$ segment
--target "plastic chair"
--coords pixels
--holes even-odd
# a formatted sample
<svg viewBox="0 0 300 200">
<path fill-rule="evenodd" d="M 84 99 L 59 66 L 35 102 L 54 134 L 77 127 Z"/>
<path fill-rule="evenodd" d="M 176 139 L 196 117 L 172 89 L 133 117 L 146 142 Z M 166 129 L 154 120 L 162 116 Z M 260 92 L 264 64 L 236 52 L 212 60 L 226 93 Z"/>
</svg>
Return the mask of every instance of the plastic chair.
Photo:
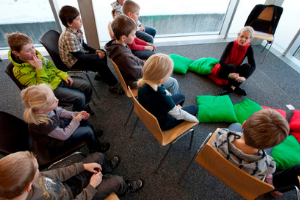
<svg viewBox="0 0 300 200">
<path fill-rule="evenodd" d="M 180 182 L 182 181 L 194 160 L 206 170 L 217 178 L 244 198 L 247 199 L 254 199 L 261 195 L 273 191 L 274 187 L 250 175 L 237 167 L 229 161 L 214 148 L 212 144 L 219 129 L 218 129 L 212 134 L 211 132 L 199 148 L 195 154 L 193 158 L 185 170 L 179 181 Z"/>
<path fill-rule="evenodd" d="M 260 52 L 263 52 L 267 45 L 270 44 L 269 48 L 264 57 L 261 63 L 265 60 L 272 46 L 274 39 L 274 35 L 283 10 L 283 8 L 278 6 L 272 5 L 267 5 L 257 4 L 253 9 L 249 15 L 246 21 L 245 26 L 251 26 L 255 31 L 254 36 L 252 37 L 259 39 L 266 40 L 267 42 L 262 51 Z M 263 9 L 262 11 L 260 10 Z"/>
<path fill-rule="evenodd" d="M 131 94 L 132 98 L 134 102 L 134 111 L 137 115 L 138 117 L 134 125 L 130 138 L 132 138 L 138 119 L 140 119 L 161 145 L 164 146 L 170 144 L 170 146 L 167 152 L 163 158 L 155 171 L 156 174 L 162 165 L 173 146 L 176 142 L 184 136 L 191 132 L 191 138 L 189 147 L 189 151 L 191 149 L 193 140 L 194 133 L 194 129 L 191 129 L 198 123 L 188 122 L 186 121 L 178 125 L 172 129 L 166 131 L 162 131 L 156 118 L 141 105 L 136 98 L 134 98 L 131 90 L 128 86 L 128 90 Z"/>
<path fill-rule="evenodd" d="M 138 89 L 131 89 L 132 93 L 132 95 L 129 91 L 126 83 L 117 65 L 110 59 L 111 62 L 114 68 L 117 73 L 119 80 L 125 93 L 127 97 L 131 98 L 132 97 L 137 97 L 138 91 Z M 131 110 L 126 120 L 125 124 L 126 126 L 129 120 L 133 110 L 133 105 L 131 109 Z"/>
<path fill-rule="evenodd" d="M 87 72 L 81 69 L 68 68 L 63 62 L 60 57 L 59 52 L 58 44 L 60 35 L 57 31 L 54 30 L 50 30 L 43 34 L 40 39 L 40 43 L 45 47 L 53 61 L 56 67 L 61 70 L 65 72 L 81 73 L 85 74 L 91 85 L 93 90 L 95 93 L 98 99 L 99 99 L 98 93 L 97 93 L 91 80 Z"/>
<path fill-rule="evenodd" d="M 28 130 L 28 124 L 22 120 L 12 115 L 5 112 L 0 111 L 0 139 L 1 137 L 0 144 L 0 153 L 5 156 L 9 154 L 14 153 L 20 151 L 32 151 L 36 156 L 40 169 L 44 169 L 48 167 L 49 170 L 53 165 L 58 163 L 67 158 L 66 156 L 74 155 L 82 152 L 74 152 L 86 145 L 86 141 L 84 140 L 80 141 L 67 148 L 60 150 L 59 152 L 46 149 L 33 141 Z"/>
</svg>

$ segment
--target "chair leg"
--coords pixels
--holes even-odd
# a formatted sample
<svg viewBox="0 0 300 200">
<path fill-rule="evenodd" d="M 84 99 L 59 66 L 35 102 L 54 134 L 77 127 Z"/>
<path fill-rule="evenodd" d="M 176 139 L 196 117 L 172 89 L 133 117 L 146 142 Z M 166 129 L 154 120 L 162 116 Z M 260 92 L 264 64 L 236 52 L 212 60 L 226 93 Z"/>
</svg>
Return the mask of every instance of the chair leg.
<svg viewBox="0 0 300 200">
<path fill-rule="evenodd" d="M 189 163 L 187 167 L 181 176 L 178 182 L 178 184 L 180 184 L 182 180 L 183 180 L 187 173 L 193 162 L 197 156 L 198 155 L 198 151 L 197 151 Z"/>
<path fill-rule="evenodd" d="M 134 108 L 134 105 L 133 105 L 129 114 L 124 125 L 125 127 L 127 125 L 129 120 Z"/>
<path fill-rule="evenodd" d="M 98 93 L 97 93 L 93 84 L 91 81 L 90 77 L 89 77 L 88 73 L 85 72 L 85 74 L 89 81 L 91 85 L 93 90 L 99 100 L 99 98 Z"/>
<path fill-rule="evenodd" d="M 191 131 L 191 138 L 189 148 L 189 150 L 191 150 L 193 141 L 194 133 L 194 129 L 189 130 Z"/>
<path fill-rule="evenodd" d="M 272 46 L 273 42 L 271 42 L 270 46 L 267 52 L 264 56 L 263 61 L 262 59 L 261 64 L 263 63 L 269 53 L 270 50 Z M 267 44 L 268 44 L 268 43 L 267 42 Z"/>
<path fill-rule="evenodd" d="M 268 40 L 262 51 L 261 50 L 261 54 L 265 49 L 268 44 Z"/>
<path fill-rule="evenodd" d="M 296 191 L 297 199 L 298 200 L 300 200 L 300 194 L 299 190 L 297 186 L 294 186 Z"/>
<path fill-rule="evenodd" d="M 158 171 L 164 162 L 166 158 L 173 146 L 176 141 L 173 141 L 170 146 L 165 155 L 163 158 L 155 171 L 155 173 L 156 175 Z"/>
<path fill-rule="evenodd" d="M 131 134 L 130 137 L 131 139 L 133 136 L 133 134 L 136 127 L 137 123 L 139 119 L 138 116 L 135 123 Z"/>
</svg>

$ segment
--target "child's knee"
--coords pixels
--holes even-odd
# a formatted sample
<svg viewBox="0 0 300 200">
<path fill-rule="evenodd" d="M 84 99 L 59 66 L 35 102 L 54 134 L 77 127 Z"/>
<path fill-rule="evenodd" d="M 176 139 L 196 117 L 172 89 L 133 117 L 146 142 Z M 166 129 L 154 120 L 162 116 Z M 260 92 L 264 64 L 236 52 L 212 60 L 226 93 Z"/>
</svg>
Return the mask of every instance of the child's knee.
<svg viewBox="0 0 300 200">
<path fill-rule="evenodd" d="M 103 153 L 95 152 L 97 153 L 93 153 L 88 156 L 84 161 L 84 163 L 92 163 L 90 162 L 100 163 L 101 160 L 105 159 L 105 157 Z"/>
</svg>

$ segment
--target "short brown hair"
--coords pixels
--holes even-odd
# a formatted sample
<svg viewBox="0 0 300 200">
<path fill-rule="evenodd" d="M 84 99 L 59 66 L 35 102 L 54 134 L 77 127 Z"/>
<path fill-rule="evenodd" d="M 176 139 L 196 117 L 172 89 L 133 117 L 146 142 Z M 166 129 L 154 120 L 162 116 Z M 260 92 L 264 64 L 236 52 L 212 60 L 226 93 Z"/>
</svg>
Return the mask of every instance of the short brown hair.
<svg viewBox="0 0 300 200">
<path fill-rule="evenodd" d="M 70 6 L 63 6 L 59 12 L 59 17 L 62 23 L 65 27 L 69 27 L 68 24 L 68 23 L 72 23 L 72 22 L 76 17 L 80 15 L 79 11 L 74 7 Z"/>
<path fill-rule="evenodd" d="M 19 196 L 23 193 L 26 188 L 33 180 L 38 168 L 34 163 L 35 158 L 31 152 L 25 151 L 21 151 L 23 152 L 18 152 L 8 155 L 0 160 L 0 197 L 5 197 L 3 198 L 11 199 Z"/>
<path fill-rule="evenodd" d="M 245 123 L 244 128 L 243 134 L 245 139 L 245 143 L 250 146 L 259 149 L 265 149 L 273 147 L 285 140 L 289 133 L 289 125 L 286 119 L 280 114 L 276 111 L 271 109 L 263 109 L 258 111 L 251 115 Z"/>
<path fill-rule="evenodd" d="M 120 15 L 118 15 L 113 21 L 111 25 L 112 27 L 113 32 L 117 40 L 119 40 L 122 35 L 125 35 L 127 37 L 133 31 L 131 30 L 135 30 L 137 27 L 134 21 L 130 18 L 122 14 Z"/>
<path fill-rule="evenodd" d="M 126 0 L 123 5 L 123 12 L 126 16 L 128 13 L 129 12 L 134 13 L 138 11 L 139 9 L 140 11 L 140 8 L 138 4 L 131 0 Z"/>
<path fill-rule="evenodd" d="M 30 37 L 23 33 L 21 33 L 17 31 L 17 32 L 10 33 L 6 33 L 5 36 L 7 40 L 8 45 L 9 45 L 12 51 L 15 51 L 20 52 L 23 46 L 28 44 L 31 43 L 32 43 L 32 41 Z"/>
</svg>

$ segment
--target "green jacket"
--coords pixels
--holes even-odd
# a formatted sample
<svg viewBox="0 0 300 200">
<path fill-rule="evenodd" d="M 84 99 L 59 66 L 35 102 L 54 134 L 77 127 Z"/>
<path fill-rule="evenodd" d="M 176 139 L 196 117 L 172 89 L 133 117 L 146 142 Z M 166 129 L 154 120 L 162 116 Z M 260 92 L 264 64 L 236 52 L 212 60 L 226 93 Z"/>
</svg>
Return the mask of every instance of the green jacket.
<svg viewBox="0 0 300 200">
<path fill-rule="evenodd" d="M 43 57 L 40 52 L 36 51 L 39 56 L 41 57 L 42 61 L 42 69 L 38 70 L 36 70 L 34 66 L 33 66 L 28 63 L 22 61 L 16 56 L 12 54 L 11 49 L 8 53 L 9 60 L 11 61 L 14 66 L 13 71 L 14 75 L 21 84 L 27 86 L 35 85 L 39 84 L 44 83 L 51 85 L 53 90 L 55 90 L 61 82 L 61 81 L 66 79 L 69 75 L 67 73 L 60 70 L 56 68 L 54 64 L 49 60 Z"/>
</svg>

